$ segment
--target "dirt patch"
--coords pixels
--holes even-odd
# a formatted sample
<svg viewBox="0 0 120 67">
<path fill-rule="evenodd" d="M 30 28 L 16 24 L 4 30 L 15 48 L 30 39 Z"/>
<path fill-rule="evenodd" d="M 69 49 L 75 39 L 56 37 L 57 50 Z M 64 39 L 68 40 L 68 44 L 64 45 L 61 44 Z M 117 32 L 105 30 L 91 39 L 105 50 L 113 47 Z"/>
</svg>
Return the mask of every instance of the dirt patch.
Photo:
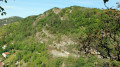
<svg viewBox="0 0 120 67">
<path fill-rule="evenodd" d="M 63 50 L 63 51 L 51 50 L 51 55 L 52 53 L 53 57 L 64 57 L 68 58 L 70 56 L 75 57 L 79 57 L 79 55 L 68 52 Z"/>
<path fill-rule="evenodd" d="M 51 53 L 53 56 L 58 57 L 68 57 L 70 53 L 68 52 L 64 53 L 66 52 L 56 51 L 58 50 L 52 50 Z"/>
</svg>

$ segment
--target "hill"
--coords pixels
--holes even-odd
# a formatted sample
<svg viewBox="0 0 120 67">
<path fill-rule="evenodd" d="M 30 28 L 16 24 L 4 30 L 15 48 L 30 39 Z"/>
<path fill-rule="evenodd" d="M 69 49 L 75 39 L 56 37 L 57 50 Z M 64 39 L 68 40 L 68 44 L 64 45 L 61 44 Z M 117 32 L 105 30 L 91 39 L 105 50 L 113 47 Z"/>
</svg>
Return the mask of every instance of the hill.
<svg viewBox="0 0 120 67">
<path fill-rule="evenodd" d="M 63 9 L 55 8 L 51 9 L 47 11 L 42 14 L 35 16 L 30 16 L 26 18 L 6 26 L 0 27 L 0 45 L 1 43 L 0 50 L 1 56 L 0 60 L 6 64 L 4 65 L 8 65 L 12 67 L 20 66 L 21 67 L 109 67 L 114 67 L 112 66 L 118 67 L 120 66 L 119 57 L 119 46 L 120 37 L 119 21 L 116 25 L 116 18 L 115 21 L 112 17 L 112 21 L 110 17 L 111 16 L 106 15 L 108 11 L 112 14 L 114 10 L 109 11 L 109 10 L 103 10 L 92 8 L 87 8 L 76 6 L 72 6 Z M 6 59 L 1 54 L 5 52 L 9 52 L 9 54 Z M 4 45 L 8 45 L 5 49 L 1 49 Z M 114 31 L 115 33 L 110 32 L 110 31 Z M 115 15 L 118 16 L 120 15 Z"/>
<path fill-rule="evenodd" d="M 18 21 L 22 19 L 21 17 L 14 16 L 12 17 L 1 19 L 0 20 L 0 26 L 6 25 L 10 23 Z"/>
</svg>

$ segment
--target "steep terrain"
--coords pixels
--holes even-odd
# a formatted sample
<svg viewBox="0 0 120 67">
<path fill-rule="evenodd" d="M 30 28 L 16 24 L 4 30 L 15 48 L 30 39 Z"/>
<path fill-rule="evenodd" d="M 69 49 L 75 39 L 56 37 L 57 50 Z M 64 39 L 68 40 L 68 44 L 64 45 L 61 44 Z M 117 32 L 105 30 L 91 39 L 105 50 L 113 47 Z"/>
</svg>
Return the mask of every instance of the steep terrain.
<svg viewBox="0 0 120 67">
<path fill-rule="evenodd" d="M 56 8 L 51 9 L 37 16 L 30 16 L 24 19 L 15 22 L 6 26 L 0 27 L 0 60 L 5 63 L 6 66 L 14 67 L 18 66 L 19 67 L 110 67 L 108 66 L 113 67 L 113 66 L 118 67 L 120 66 L 120 62 L 115 58 L 118 58 L 118 52 L 115 48 L 115 44 L 118 42 L 114 42 L 109 36 L 108 38 L 109 40 L 103 39 L 102 43 L 103 44 L 99 43 L 101 38 L 105 38 L 101 36 L 101 32 L 104 33 L 103 26 L 104 28 L 104 22 L 101 18 L 102 16 L 106 17 L 105 13 L 104 15 L 105 10 L 96 9 L 92 8 L 87 8 L 76 6 L 72 6 L 67 8 L 62 9 Z M 8 54 L 6 59 L 1 54 L 5 52 L 9 52 L 9 56 Z M 105 44 L 103 43 L 109 41 L 111 40 L 112 44 L 110 44 L 110 45 L 106 43 Z M 120 39 L 118 34 L 120 33 L 118 30 L 117 33 L 117 40 L 119 40 Z M 105 48 L 110 48 L 110 52 L 107 51 L 109 50 Z M 1 48 L 6 45 L 5 49 Z M 96 32 L 100 32 L 98 33 L 96 35 Z M 114 35 L 112 34 L 111 38 Z M 107 45 L 108 46 L 103 46 L 103 45 Z M 106 33 L 104 36 L 107 35 Z M 113 58 L 112 60 L 110 59 Z"/>
<path fill-rule="evenodd" d="M 0 26 L 6 25 L 10 23 L 18 21 L 22 19 L 21 17 L 14 16 L 12 17 L 1 19 L 0 20 Z"/>
</svg>

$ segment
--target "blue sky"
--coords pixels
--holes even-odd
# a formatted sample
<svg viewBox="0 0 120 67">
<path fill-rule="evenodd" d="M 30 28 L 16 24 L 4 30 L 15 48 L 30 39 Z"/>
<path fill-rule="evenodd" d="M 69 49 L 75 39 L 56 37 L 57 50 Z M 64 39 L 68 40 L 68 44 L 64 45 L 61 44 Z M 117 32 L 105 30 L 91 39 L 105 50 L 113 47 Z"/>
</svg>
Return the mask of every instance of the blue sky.
<svg viewBox="0 0 120 67">
<path fill-rule="evenodd" d="M 41 14 L 42 13 L 54 7 L 64 8 L 66 7 L 75 6 L 79 6 L 93 8 L 101 8 L 99 9 L 105 8 L 104 5 L 103 0 L 8 0 L 8 3 L 4 4 L 6 3 L 0 3 L 0 5 L 2 5 L 5 9 L 5 10 L 7 13 L 8 14 L 4 16 L 0 16 L 0 18 L 4 18 L 13 16 L 17 16 L 24 17 L 24 18 L 28 16 Z M 111 7 L 113 6 L 116 6 L 116 2 L 120 2 L 119 0 L 111 0 L 106 4 Z"/>
</svg>

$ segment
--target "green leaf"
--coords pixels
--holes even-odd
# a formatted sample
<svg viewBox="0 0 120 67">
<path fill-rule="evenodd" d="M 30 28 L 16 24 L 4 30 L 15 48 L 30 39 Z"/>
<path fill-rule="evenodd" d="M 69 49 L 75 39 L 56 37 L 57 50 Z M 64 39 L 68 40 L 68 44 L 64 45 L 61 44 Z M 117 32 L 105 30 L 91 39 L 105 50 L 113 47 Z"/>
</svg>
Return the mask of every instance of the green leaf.
<svg viewBox="0 0 120 67">
<path fill-rule="evenodd" d="M 4 11 L 4 8 L 0 6 L 0 10 L 3 11 Z"/>
<path fill-rule="evenodd" d="M 7 3 L 7 0 L 5 0 L 5 3 Z"/>
<path fill-rule="evenodd" d="M 109 1 L 110 0 L 103 0 L 104 2 L 105 3 Z"/>
</svg>

